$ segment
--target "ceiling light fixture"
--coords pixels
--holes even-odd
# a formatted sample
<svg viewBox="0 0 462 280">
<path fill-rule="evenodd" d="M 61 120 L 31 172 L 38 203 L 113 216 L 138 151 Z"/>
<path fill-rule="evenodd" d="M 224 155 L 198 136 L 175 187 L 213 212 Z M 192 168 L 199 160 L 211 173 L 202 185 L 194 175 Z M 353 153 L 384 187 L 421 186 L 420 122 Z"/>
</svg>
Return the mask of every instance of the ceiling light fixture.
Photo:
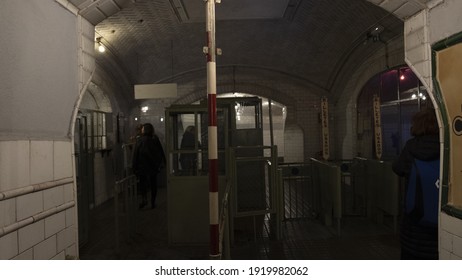
<svg viewBox="0 0 462 280">
<path fill-rule="evenodd" d="M 366 39 L 363 44 L 367 44 L 369 41 L 376 42 L 380 41 L 380 34 L 384 31 L 384 27 L 380 25 L 378 25 L 370 29 L 366 34 Z"/>
<path fill-rule="evenodd" d="M 96 40 L 96 41 L 98 44 L 98 51 L 102 53 L 105 52 L 106 48 L 105 47 L 102 43 L 101 41 L 102 37 L 98 37 Z"/>
</svg>

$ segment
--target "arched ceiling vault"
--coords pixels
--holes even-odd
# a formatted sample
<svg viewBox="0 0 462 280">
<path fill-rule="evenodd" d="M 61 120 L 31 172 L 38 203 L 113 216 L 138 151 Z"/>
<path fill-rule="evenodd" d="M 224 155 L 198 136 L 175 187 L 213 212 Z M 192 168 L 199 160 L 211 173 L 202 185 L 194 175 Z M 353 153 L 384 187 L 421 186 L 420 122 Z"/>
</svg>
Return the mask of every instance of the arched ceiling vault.
<svg viewBox="0 0 462 280">
<path fill-rule="evenodd" d="M 355 63 L 359 65 L 369 56 L 389 41 L 403 35 L 403 20 L 426 8 L 430 1 L 422 0 L 261 0 L 223 0 L 216 7 L 216 34 L 217 46 L 222 49 L 223 55 L 217 58 L 218 76 L 221 68 L 228 68 L 235 65 L 241 69 L 249 68 L 282 73 L 281 80 L 288 75 L 311 84 L 323 91 L 329 92 L 347 63 Z M 96 35 L 107 48 L 108 52 L 97 55 L 98 64 L 107 71 L 114 71 L 114 60 L 123 69 L 127 79 L 133 84 L 155 83 L 172 79 L 184 73 L 196 72 L 202 75 L 206 66 L 205 58 L 201 48 L 205 45 L 204 1 L 197 0 L 68 0 L 79 9 L 81 15 L 95 25 Z M 380 34 L 375 34 L 376 28 Z"/>
</svg>

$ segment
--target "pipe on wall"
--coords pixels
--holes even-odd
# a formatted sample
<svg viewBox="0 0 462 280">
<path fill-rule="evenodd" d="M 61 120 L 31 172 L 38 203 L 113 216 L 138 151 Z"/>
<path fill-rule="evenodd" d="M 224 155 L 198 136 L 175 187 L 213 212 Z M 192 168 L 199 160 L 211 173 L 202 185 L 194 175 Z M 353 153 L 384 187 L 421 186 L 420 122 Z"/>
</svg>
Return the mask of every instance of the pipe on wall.
<svg viewBox="0 0 462 280">
<path fill-rule="evenodd" d="M 4 227 L 0 229 L 0 238 L 10 233 L 18 230 L 24 227 L 44 219 L 53 215 L 57 214 L 75 206 L 75 203 L 76 202 L 72 201 L 61 205 L 42 212 L 37 214 L 33 216 L 17 222 Z"/>
<path fill-rule="evenodd" d="M 67 184 L 73 183 L 74 181 L 72 177 L 68 177 L 70 178 L 65 178 L 58 180 L 32 185 L 4 192 L 0 192 L 0 201 L 13 198 L 20 196 L 26 195 L 30 193 L 44 190 Z"/>
</svg>

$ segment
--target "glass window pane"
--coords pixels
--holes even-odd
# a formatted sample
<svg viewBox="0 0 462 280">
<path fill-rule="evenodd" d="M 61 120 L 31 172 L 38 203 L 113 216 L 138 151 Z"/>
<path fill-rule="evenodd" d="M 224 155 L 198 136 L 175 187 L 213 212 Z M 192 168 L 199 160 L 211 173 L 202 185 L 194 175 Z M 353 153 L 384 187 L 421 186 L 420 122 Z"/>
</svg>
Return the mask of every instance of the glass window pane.
<svg viewBox="0 0 462 280">
<path fill-rule="evenodd" d="M 392 159 L 399 155 L 400 149 L 400 128 L 399 108 L 399 104 L 388 106 L 381 106 L 382 133 L 382 143 L 383 141 L 382 150 L 382 159 Z"/>
<path fill-rule="evenodd" d="M 255 107 L 252 103 L 250 106 L 245 104 L 244 102 L 236 102 L 235 106 L 236 116 L 236 129 L 252 129 L 257 128 L 256 119 L 256 112 Z"/>
<path fill-rule="evenodd" d="M 417 98 L 417 95 L 418 97 L 420 92 L 419 89 L 419 81 L 417 77 L 413 72 L 411 69 L 406 67 L 407 68 L 400 68 L 399 71 L 399 83 L 400 99 L 402 100 L 412 98 Z"/>
</svg>

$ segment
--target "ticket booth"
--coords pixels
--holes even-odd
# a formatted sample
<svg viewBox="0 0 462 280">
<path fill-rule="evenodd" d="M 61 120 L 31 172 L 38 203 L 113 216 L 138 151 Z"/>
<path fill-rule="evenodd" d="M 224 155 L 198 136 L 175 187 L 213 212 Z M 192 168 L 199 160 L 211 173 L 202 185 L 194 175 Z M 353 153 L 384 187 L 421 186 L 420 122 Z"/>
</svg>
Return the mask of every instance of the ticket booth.
<svg viewBox="0 0 462 280">
<path fill-rule="evenodd" d="M 168 206 L 168 230 L 169 244 L 205 244 L 209 242 L 209 190 L 208 167 L 208 118 L 207 107 L 202 105 L 175 105 L 166 109 L 166 139 Z M 226 110 L 217 109 L 219 173 L 219 188 L 223 189 L 225 185 L 225 167 L 227 140 L 227 117 Z"/>
<path fill-rule="evenodd" d="M 174 105 L 166 109 L 166 153 L 167 157 L 168 219 L 169 244 L 205 244 L 209 242 L 209 188 L 208 165 L 208 119 L 207 104 L 204 102 L 199 104 L 185 105 Z M 230 147 L 257 147 L 263 145 L 262 110 L 261 99 L 252 97 L 240 97 L 238 98 L 229 98 L 217 99 L 218 158 L 219 182 L 219 196 L 220 201 L 229 179 L 229 158 Z M 238 198 L 237 209 L 241 211 L 252 211 L 260 209 L 266 209 L 265 201 L 266 197 L 265 170 L 254 161 L 250 160 L 234 166 L 239 180 L 233 194 Z M 259 148 L 238 149 L 235 157 L 248 157 L 263 156 L 263 149 Z"/>
</svg>

